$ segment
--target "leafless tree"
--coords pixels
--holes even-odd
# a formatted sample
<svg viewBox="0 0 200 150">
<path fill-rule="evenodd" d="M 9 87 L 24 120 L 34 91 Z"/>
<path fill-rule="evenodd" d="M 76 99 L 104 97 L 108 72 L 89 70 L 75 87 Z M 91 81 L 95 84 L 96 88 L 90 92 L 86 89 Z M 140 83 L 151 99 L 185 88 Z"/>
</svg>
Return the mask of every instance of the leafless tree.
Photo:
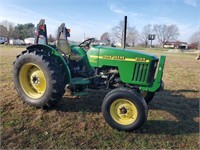
<svg viewBox="0 0 200 150">
<path fill-rule="evenodd" d="M 138 32 L 135 27 L 128 27 L 127 32 L 127 37 L 126 35 L 127 40 L 127 44 L 129 44 L 129 45 L 134 47 L 136 42 L 138 38 Z"/>
<path fill-rule="evenodd" d="M 175 25 L 165 25 L 167 24 L 157 25 L 157 24 L 153 26 L 153 30 L 156 34 L 157 38 L 159 42 L 162 46 L 163 48 L 164 46 L 167 42 L 168 42 L 172 40 L 176 40 L 179 34 L 179 30 L 177 26 Z"/>
<path fill-rule="evenodd" d="M 54 42 L 55 40 L 55 38 L 51 35 L 53 34 L 49 34 L 48 41 L 49 42 Z"/>
<path fill-rule="evenodd" d="M 7 29 L 4 25 L 0 25 L 0 36 L 2 37 L 6 37 L 7 35 Z"/>
<path fill-rule="evenodd" d="M 200 49 L 200 30 L 192 34 L 190 38 L 189 39 L 191 45 L 194 45 L 195 48 L 198 49 L 196 48 Z"/>
<path fill-rule="evenodd" d="M 123 43 L 123 39 L 122 41 L 123 37 L 123 28 L 124 24 L 123 21 L 120 21 L 118 25 L 114 27 L 113 26 L 111 33 L 112 31 L 112 37 L 114 41 L 117 41 L 121 43 L 122 45 Z"/>
<path fill-rule="evenodd" d="M 120 21 L 118 25 L 112 28 L 111 35 L 112 33 L 112 40 L 115 41 L 120 42 L 122 46 L 123 44 L 123 38 L 124 22 L 122 21 Z M 127 27 L 127 32 L 126 39 L 127 43 L 125 44 L 128 44 L 132 46 L 134 46 L 138 36 L 138 32 L 135 27 L 130 27 L 128 24 Z"/>
<path fill-rule="evenodd" d="M 14 37 L 15 32 L 14 31 L 14 24 L 6 20 L 3 20 L 0 24 L 0 25 L 5 27 L 3 33 L 4 31 L 4 35 L 6 36 L 8 43 L 9 41 L 9 40 L 13 35 Z M 6 31 L 5 29 L 6 27 Z"/>
<path fill-rule="evenodd" d="M 149 24 L 144 26 L 140 35 L 140 40 L 143 46 L 144 44 L 146 48 L 148 44 L 148 35 L 152 33 L 152 26 L 153 25 Z"/>
<path fill-rule="evenodd" d="M 106 43 L 106 44 L 110 44 L 110 36 L 108 32 L 106 32 L 102 34 L 100 38 L 100 40 Z"/>
</svg>

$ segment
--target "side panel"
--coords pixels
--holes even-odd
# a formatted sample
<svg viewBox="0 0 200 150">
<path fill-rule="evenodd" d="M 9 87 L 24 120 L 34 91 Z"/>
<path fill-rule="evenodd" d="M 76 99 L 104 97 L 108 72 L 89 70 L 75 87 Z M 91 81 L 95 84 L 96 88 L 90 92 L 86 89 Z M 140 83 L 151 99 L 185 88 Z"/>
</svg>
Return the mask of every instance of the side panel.
<svg viewBox="0 0 200 150">
<path fill-rule="evenodd" d="M 67 77 L 67 82 L 70 83 L 71 79 L 71 75 L 68 65 L 62 55 L 57 51 L 53 48 L 47 45 L 40 44 L 37 44 L 29 46 L 28 45 L 27 49 L 39 49 L 43 51 L 49 52 L 59 59 L 63 64 L 64 67 L 67 74 L 68 74 Z"/>
<path fill-rule="evenodd" d="M 90 65 L 94 67 L 99 67 L 99 47 L 91 47 L 87 53 L 87 55 Z"/>
<path fill-rule="evenodd" d="M 123 51 L 117 50 L 115 51 L 111 50 L 101 49 L 99 53 L 99 67 L 106 66 L 110 66 L 117 67 L 119 71 L 121 81 L 125 83 L 132 83 L 132 79 L 134 64 L 134 62 L 128 61 L 125 60 L 125 56 Z"/>
</svg>

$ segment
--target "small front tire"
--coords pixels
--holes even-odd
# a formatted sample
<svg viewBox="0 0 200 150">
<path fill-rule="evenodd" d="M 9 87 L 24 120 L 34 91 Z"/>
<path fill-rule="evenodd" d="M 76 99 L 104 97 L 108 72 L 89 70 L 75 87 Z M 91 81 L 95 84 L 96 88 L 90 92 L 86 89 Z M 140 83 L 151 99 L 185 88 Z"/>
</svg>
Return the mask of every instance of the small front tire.
<svg viewBox="0 0 200 150">
<path fill-rule="evenodd" d="M 142 96 L 145 100 L 147 104 L 151 102 L 153 100 L 155 93 L 156 92 L 142 92 L 142 94 L 141 92 Z"/>
<path fill-rule="evenodd" d="M 112 91 L 108 93 L 105 97 L 103 101 L 102 108 L 102 110 L 104 118 L 109 125 L 113 128 L 122 131 L 130 131 L 138 129 L 146 120 L 147 116 L 147 106 L 145 101 L 139 94 L 135 93 L 131 90 L 124 88 L 120 88 Z"/>
</svg>

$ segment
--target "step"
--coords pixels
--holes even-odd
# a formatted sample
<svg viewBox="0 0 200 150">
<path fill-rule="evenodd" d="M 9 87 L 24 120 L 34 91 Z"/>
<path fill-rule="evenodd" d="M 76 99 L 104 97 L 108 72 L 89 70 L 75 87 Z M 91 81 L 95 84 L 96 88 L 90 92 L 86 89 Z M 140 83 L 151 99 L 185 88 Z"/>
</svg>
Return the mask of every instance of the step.
<svg viewBox="0 0 200 150">
<path fill-rule="evenodd" d="M 86 91 L 82 92 L 75 92 L 74 95 L 77 96 L 84 96 L 88 95 L 88 92 L 84 92 Z"/>
<path fill-rule="evenodd" d="M 85 84 L 89 84 L 90 81 L 86 78 L 78 77 L 73 78 L 71 80 L 71 84 L 76 85 L 80 85 L 83 84 L 81 85 Z"/>
</svg>

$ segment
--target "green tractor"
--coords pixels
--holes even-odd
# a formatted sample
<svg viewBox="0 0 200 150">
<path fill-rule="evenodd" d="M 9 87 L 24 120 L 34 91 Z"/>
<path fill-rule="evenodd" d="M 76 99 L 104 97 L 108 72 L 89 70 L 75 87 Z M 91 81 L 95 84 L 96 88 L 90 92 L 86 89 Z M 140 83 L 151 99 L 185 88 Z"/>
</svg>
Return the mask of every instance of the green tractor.
<svg viewBox="0 0 200 150">
<path fill-rule="evenodd" d="M 113 89 L 103 98 L 102 109 L 103 117 L 110 126 L 115 129 L 125 131 L 129 131 L 137 129 L 144 123 L 147 118 L 147 104 L 154 98 L 154 93 L 162 90 L 164 85 L 162 79 L 163 72 L 165 61 L 165 56 L 161 56 L 159 60 L 156 56 L 143 53 L 133 50 L 99 46 L 92 43 L 96 40 L 93 38 L 88 39 L 79 44 L 69 44 L 68 39 L 67 39 L 70 35 L 70 30 L 66 28 L 64 23 L 59 27 L 56 42 L 56 44 L 52 45 L 48 44 L 46 26 L 44 20 L 41 20 L 37 27 L 37 35 L 35 39 L 35 44 L 27 47 L 27 49 L 17 56 L 16 60 L 13 64 L 14 82 L 15 88 L 23 101 L 28 104 L 35 107 L 52 107 L 61 99 L 66 89 L 70 90 L 73 95 L 80 96 L 88 95 L 88 88 L 93 89 Z"/>
</svg>

